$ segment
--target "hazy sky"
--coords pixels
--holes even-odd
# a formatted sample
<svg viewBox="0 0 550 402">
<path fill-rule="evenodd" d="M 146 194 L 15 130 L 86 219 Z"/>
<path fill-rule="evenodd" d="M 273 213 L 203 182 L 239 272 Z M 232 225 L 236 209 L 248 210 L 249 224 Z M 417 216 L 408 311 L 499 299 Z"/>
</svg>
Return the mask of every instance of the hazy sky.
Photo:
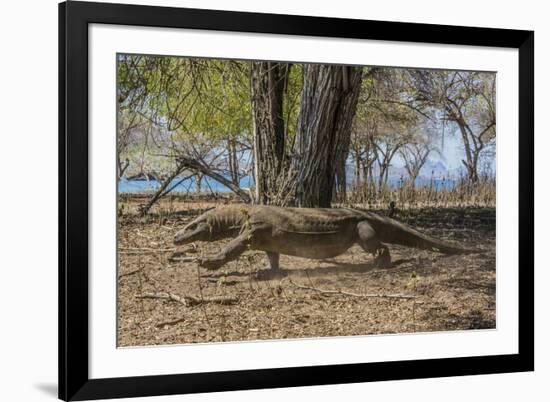
<svg viewBox="0 0 550 402">
<path fill-rule="evenodd" d="M 447 126 L 446 129 L 444 141 L 444 146 L 440 153 L 433 151 L 428 160 L 442 162 L 447 168 L 449 170 L 463 169 L 464 167 L 461 161 L 465 158 L 464 147 L 462 140 L 457 129 L 453 132 L 451 127 Z M 392 163 L 394 167 L 403 167 L 404 164 L 398 153 L 395 157 L 395 161 Z M 441 149 L 441 136 L 438 136 L 437 145 Z M 495 165 L 495 161 L 493 161 L 493 166 Z"/>
</svg>

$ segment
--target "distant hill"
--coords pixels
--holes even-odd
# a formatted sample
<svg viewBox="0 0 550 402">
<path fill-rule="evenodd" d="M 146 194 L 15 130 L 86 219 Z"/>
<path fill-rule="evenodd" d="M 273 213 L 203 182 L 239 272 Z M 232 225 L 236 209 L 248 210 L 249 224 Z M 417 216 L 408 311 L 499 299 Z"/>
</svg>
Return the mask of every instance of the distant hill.
<svg viewBox="0 0 550 402">
<path fill-rule="evenodd" d="M 445 163 L 439 160 L 428 160 L 420 171 L 419 180 L 423 182 L 429 181 L 430 178 L 439 179 L 446 177 L 458 178 L 462 172 L 461 169 L 453 168 L 449 169 L 445 164 Z M 405 179 L 409 176 L 404 166 L 398 165 L 396 164 L 391 166 L 388 177 L 390 182 L 396 182 L 402 178 Z M 354 168 L 352 164 L 347 164 L 347 178 L 350 184 L 354 178 Z M 376 165 L 373 172 L 376 177 L 378 175 L 378 170 Z"/>
</svg>

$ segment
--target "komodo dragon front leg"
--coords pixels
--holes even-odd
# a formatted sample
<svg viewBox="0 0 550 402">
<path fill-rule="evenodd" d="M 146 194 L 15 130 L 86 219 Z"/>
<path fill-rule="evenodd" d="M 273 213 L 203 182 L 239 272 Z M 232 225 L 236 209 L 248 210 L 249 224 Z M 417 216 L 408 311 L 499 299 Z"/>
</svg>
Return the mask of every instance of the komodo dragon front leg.
<svg viewBox="0 0 550 402">
<path fill-rule="evenodd" d="M 389 250 L 387 246 L 381 243 L 375 231 L 368 222 L 364 221 L 357 224 L 357 231 L 358 239 L 357 243 L 362 247 L 364 251 L 371 253 L 375 256 L 374 265 L 380 268 L 387 268 L 391 267 L 391 258 Z"/>
<path fill-rule="evenodd" d="M 266 226 L 262 225 L 254 228 L 247 229 L 237 237 L 231 241 L 217 254 L 213 256 L 199 258 L 198 263 L 203 267 L 212 270 L 218 269 L 227 263 L 236 259 L 245 251 L 255 246 L 258 240 L 259 235 L 262 231 L 265 233 Z M 266 251 L 267 259 L 268 257 L 270 272 L 279 272 L 279 253 Z"/>
<path fill-rule="evenodd" d="M 225 264 L 236 259 L 245 251 L 246 251 L 251 243 L 255 230 L 247 230 L 231 241 L 217 254 L 213 256 L 199 258 L 198 263 L 203 267 L 212 270 L 218 269 Z"/>
</svg>

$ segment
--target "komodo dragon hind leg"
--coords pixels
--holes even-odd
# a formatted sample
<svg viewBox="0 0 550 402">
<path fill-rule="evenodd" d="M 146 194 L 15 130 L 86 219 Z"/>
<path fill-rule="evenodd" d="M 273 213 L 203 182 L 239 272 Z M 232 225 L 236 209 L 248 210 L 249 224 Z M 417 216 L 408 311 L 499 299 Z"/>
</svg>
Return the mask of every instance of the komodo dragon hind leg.
<svg viewBox="0 0 550 402">
<path fill-rule="evenodd" d="M 200 258 L 198 262 L 203 267 L 212 270 L 218 269 L 225 264 L 238 258 L 248 247 L 254 234 L 254 231 L 249 230 L 244 232 L 227 244 L 218 254 L 213 256 Z"/>
<path fill-rule="evenodd" d="M 270 271 L 278 271 L 279 269 L 279 253 L 267 252 L 266 252 L 268 259 Z"/>
<path fill-rule="evenodd" d="M 388 247 L 380 242 L 380 241 L 371 225 L 367 222 L 361 222 L 357 225 L 358 243 L 363 249 L 365 251 L 374 255 L 374 266 L 381 268 L 388 268 L 392 266 L 390 253 Z"/>
<path fill-rule="evenodd" d="M 261 270 L 257 272 L 257 273 L 253 275 L 255 279 L 260 280 L 269 280 L 273 279 L 280 278 L 286 275 L 286 271 L 279 269 L 279 260 L 280 254 L 278 253 L 266 251 L 266 253 L 268 260 L 268 269 Z"/>
<path fill-rule="evenodd" d="M 375 267 L 382 268 L 392 268 L 391 257 L 389 250 L 387 246 L 381 243 L 380 247 L 378 249 L 375 254 L 375 258 L 374 263 Z"/>
</svg>

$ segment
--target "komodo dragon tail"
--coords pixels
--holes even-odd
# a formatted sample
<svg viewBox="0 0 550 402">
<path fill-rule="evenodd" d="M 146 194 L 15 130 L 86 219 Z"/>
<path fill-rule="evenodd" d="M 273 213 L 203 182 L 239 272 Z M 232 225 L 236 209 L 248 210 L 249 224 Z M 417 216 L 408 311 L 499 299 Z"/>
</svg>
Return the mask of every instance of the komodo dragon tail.
<svg viewBox="0 0 550 402">
<path fill-rule="evenodd" d="M 409 226 L 388 217 L 381 216 L 365 211 L 360 211 L 366 215 L 367 220 L 377 233 L 381 242 L 393 244 L 397 244 L 420 249 L 436 251 L 446 254 L 465 254 L 481 252 L 483 250 L 466 248 L 459 245 L 437 239 L 424 234 L 416 230 Z"/>
</svg>

